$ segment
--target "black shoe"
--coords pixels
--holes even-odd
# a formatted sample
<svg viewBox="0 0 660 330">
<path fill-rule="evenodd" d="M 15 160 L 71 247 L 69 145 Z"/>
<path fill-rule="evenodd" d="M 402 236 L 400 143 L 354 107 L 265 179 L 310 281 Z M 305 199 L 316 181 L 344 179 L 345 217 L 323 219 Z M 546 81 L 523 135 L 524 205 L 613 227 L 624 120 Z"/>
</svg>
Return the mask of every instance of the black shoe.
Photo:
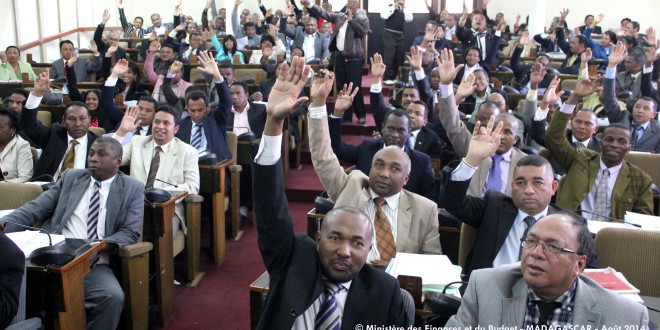
<svg viewBox="0 0 660 330">
<path fill-rule="evenodd" d="M 364 125 L 365 123 L 366 125 L 366 118 L 364 117 L 360 118 L 358 118 L 358 124 Z"/>
<path fill-rule="evenodd" d="M 247 219 L 247 217 L 243 215 L 239 215 L 239 229 L 242 229 L 246 223 Z"/>
</svg>

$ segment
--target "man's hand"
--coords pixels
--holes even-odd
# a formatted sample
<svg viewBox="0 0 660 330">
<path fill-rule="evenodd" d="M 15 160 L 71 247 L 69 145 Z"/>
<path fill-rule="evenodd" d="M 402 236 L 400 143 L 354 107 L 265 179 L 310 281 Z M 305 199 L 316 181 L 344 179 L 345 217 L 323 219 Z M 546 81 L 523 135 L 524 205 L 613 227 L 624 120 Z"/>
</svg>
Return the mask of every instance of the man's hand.
<svg viewBox="0 0 660 330">
<path fill-rule="evenodd" d="M 518 40 L 518 47 L 520 48 L 524 48 L 529 42 L 529 33 L 528 31 L 524 31 Z"/>
<path fill-rule="evenodd" d="M 305 85 L 310 71 L 310 67 L 305 65 L 305 61 L 303 57 L 294 56 L 290 68 L 286 62 L 282 64 L 276 83 L 272 88 L 267 107 L 267 114 L 273 119 L 277 121 L 281 121 L 309 98 L 305 97 L 298 97 Z"/>
<path fill-rule="evenodd" d="M 593 22 L 592 27 L 593 28 L 594 28 L 604 19 L 604 15 L 605 14 L 601 13 L 597 15 Z"/>
<path fill-rule="evenodd" d="M 378 53 L 375 53 L 373 57 L 371 59 L 371 74 L 373 78 L 373 82 L 376 83 L 382 82 L 383 76 L 386 70 L 386 66 L 383 62 L 382 56 Z"/>
<path fill-rule="evenodd" d="M 204 73 L 209 75 L 213 75 L 215 81 L 219 81 L 223 79 L 219 71 L 217 64 L 214 60 L 208 53 L 207 51 L 200 51 L 197 56 L 199 64 L 199 69 Z"/>
<path fill-rule="evenodd" d="M 547 106 L 545 107 L 556 104 L 561 97 L 564 93 L 564 91 L 556 92 L 557 87 L 560 86 L 561 81 L 558 76 L 554 76 L 553 80 L 551 82 L 546 90 L 542 100 L 542 102 Z"/>
<path fill-rule="evenodd" d="M 69 67 L 73 67 L 77 61 L 78 57 L 79 56 L 75 53 L 77 52 L 73 52 L 70 59 L 67 62 L 67 66 Z"/>
<path fill-rule="evenodd" d="M 646 62 L 645 67 L 649 68 L 653 66 L 653 64 L 658 57 L 658 50 L 660 46 L 656 45 L 655 47 L 647 47 L 645 48 Z"/>
<path fill-rule="evenodd" d="M 120 77 L 129 70 L 128 62 L 126 59 L 122 59 L 117 62 L 113 68 L 110 76 L 113 77 L 118 78 Z"/>
<path fill-rule="evenodd" d="M 561 19 L 560 24 L 563 28 L 563 24 L 565 20 L 565 19 L 569 13 L 570 12 L 568 8 L 563 8 L 565 9 L 561 10 L 560 15 Z"/>
<path fill-rule="evenodd" d="M 6 63 L 7 61 L 7 57 L 5 51 L 0 51 L 0 60 L 2 63 Z"/>
<path fill-rule="evenodd" d="M 342 117 L 345 112 L 351 107 L 355 96 L 356 96 L 359 91 L 358 87 L 353 88 L 353 83 L 351 83 L 347 86 L 345 83 L 343 89 L 339 93 L 339 95 L 335 101 L 335 107 L 333 113 L 334 117 Z"/>
<path fill-rule="evenodd" d="M 431 42 L 436 40 L 437 39 L 436 36 L 438 34 L 439 28 L 436 26 L 431 26 L 427 28 L 423 39 L 425 41 Z"/>
<path fill-rule="evenodd" d="M 456 99 L 460 98 L 464 99 L 473 94 L 476 88 L 475 82 L 476 78 L 473 74 L 469 74 L 460 84 L 456 92 Z"/>
<path fill-rule="evenodd" d="M 208 0 L 204 8 L 205 11 L 209 11 L 207 10 L 210 9 L 212 6 L 212 0 Z"/>
<path fill-rule="evenodd" d="M 112 57 L 113 54 L 117 51 L 118 47 L 118 45 L 113 45 L 106 49 L 105 57 L 108 58 Z"/>
<path fill-rule="evenodd" d="M 98 56 L 99 50 L 98 52 L 98 47 L 94 41 L 95 40 L 91 40 L 90 43 L 90 49 L 96 57 L 97 54 Z"/>
<path fill-rule="evenodd" d="M 319 72 L 314 75 L 314 77 L 310 92 L 312 99 L 312 106 L 320 106 L 324 105 L 328 95 L 332 91 L 333 85 L 334 73 L 325 69 L 321 69 Z"/>
<path fill-rule="evenodd" d="M 584 97 L 600 91 L 603 87 L 598 86 L 597 82 L 593 80 L 580 80 L 577 84 L 574 90 L 574 94 L 581 97 Z"/>
<path fill-rule="evenodd" d="M 354 12 L 351 10 L 347 8 L 346 13 L 346 21 L 348 22 L 352 20 L 354 16 Z"/>
<path fill-rule="evenodd" d="M 292 15 L 294 11 L 294 9 L 292 5 L 289 5 L 285 8 L 284 13 L 287 17 Z"/>
<path fill-rule="evenodd" d="M 329 60 L 327 58 L 323 58 L 321 61 L 321 66 L 326 67 L 329 65 Z M 372 67 L 373 69 L 373 66 Z"/>
<path fill-rule="evenodd" d="M 622 43 L 618 43 L 612 47 L 612 50 L 610 56 L 609 55 L 608 66 L 610 68 L 616 68 L 625 58 L 627 54 L 627 47 Z"/>
<path fill-rule="evenodd" d="M 308 0 L 301 0 L 301 5 L 304 7 L 308 7 L 310 5 L 310 1 Z"/>
<path fill-rule="evenodd" d="M 516 24 L 517 26 L 521 18 L 521 16 L 519 12 L 516 17 L 515 25 Z"/>
<path fill-rule="evenodd" d="M 110 13 L 109 13 L 108 9 L 105 9 L 103 13 L 102 22 L 103 25 L 107 25 L 106 24 L 110 17 Z"/>
<path fill-rule="evenodd" d="M 274 24 L 270 24 L 268 27 L 268 34 L 272 36 L 275 40 L 279 39 L 279 36 L 277 34 L 277 29 Z M 273 46 L 275 46 L 274 44 Z"/>
<path fill-rule="evenodd" d="M 150 34 L 149 39 L 149 41 L 153 41 L 157 39 L 158 36 L 156 31 L 154 31 Z"/>
<path fill-rule="evenodd" d="M 32 94 L 37 97 L 42 97 L 46 91 L 49 91 L 50 89 L 49 70 L 45 70 L 45 72 L 41 73 L 37 78 L 34 83 L 34 86 Z"/>
<path fill-rule="evenodd" d="M 505 19 L 503 17 L 501 21 L 498 25 L 497 30 L 501 33 L 505 31 L 507 24 Z"/>
<path fill-rule="evenodd" d="M 442 49 L 440 58 L 436 58 L 438 65 L 441 83 L 445 85 L 449 85 L 453 83 L 453 81 L 456 76 L 458 72 L 465 64 L 460 64 L 456 67 L 454 67 L 454 56 L 452 50 Z"/>
<path fill-rule="evenodd" d="M 177 2 L 175 8 L 175 13 L 178 13 L 176 14 L 181 15 L 183 13 L 182 6 L 182 0 L 177 0 Z"/>
<path fill-rule="evenodd" d="M 530 89 L 534 89 L 534 90 L 538 89 L 538 85 L 544 78 L 546 74 L 546 68 L 544 67 L 539 63 L 535 63 L 532 68 L 532 70 L 530 76 Z"/>
<path fill-rule="evenodd" d="M 481 127 L 481 123 L 478 120 L 475 125 L 471 140 L 470 140 L 468 152 L 464 160 L 467 164 L 473 167 L 478 167 L 484 159 L 492 156 L 500 145 L 500 136 L 503 125 L 502 120 L 495 127 L 495 117 L 492 115 L 486 127 Z"/>
<path fill-rule="evenodd" d="M 491 0 L 483 0 L 483 7 L 486 8 L 488 4 L 490 1 Z"/>
<path fill-rule="evenodd" d="M 580 55 L 581 59 L 581 68 L 585 68 L 588 66 L 589 62 L 592 58 L 592 51 L 590 48 L 586 48 L 586 50 Z"/>
<path fill-rule="evenodd" d="M 234 8 L 238 8 L 243 2 L 243 0 L 235 0 L 234 7 Z"/>
<path fill-rule="evenodd" d="M 151 42 L 148 49 L 149 53 L 153 53 L 154 54 L 158 52 L 160 48 L 160 44 L 159 42 L 154 40 L 155 41 L 151 41 Z"/>
<path fill-rule="evenodd" d="M 182 31 L 186 28 L 186 22 L 182 22 L 182 23 L 175 27 L 174 30 L 175 31 L 177 32 Z"/>
<path fill-rule="evenodd" d="M 658 45 L 656 33 L 654 28 L 650 27 L 646 29 L 646 35 L 644 38 L 644 39 L 648 45 L 653 47 Z"/>
<path fill-rule="evenodd" d="M 141 123 L 141 119 L 138 120 L 139 110 L 138 106 L 134 106 L 127 108 L 123 118 L 118 129 L 115 134 L 122 139 L 129 132 L 134 131 Z"/>
<path fill-rule="evenodd" d="M 183 65 L 180 61 L 174 61 L 170 66 L 168 73 L 173 74 L 177 74 L 181 69 Z"/>
<path fill-rule="evenodd" d="M 422 52 L 421 48 L 420 48 L 416 46 L 411 46 L 410 51 L 411 55 L 406 55 L 407 58 L 410 64 L 410 66 L 413 71 L 420 70 L 422 69 L 422 56 L 423 52 Z"/>
<path fill-rule="evenodd" d="M 263 96 L 261 92 L 257 91 L 258 92 L 254 92 L 251 96 L 250 94 L 250 99 L 254 101 L 261 102 L 263 100 Z"/>
</svg>

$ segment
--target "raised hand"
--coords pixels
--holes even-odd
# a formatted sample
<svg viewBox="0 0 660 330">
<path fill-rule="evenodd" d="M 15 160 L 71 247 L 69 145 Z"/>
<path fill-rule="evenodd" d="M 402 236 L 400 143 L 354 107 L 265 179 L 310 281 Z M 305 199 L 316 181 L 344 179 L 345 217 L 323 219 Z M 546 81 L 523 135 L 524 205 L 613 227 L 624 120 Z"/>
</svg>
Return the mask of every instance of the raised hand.
<svg viewBox="0 0 660 330">
<path fill-rule="evenodd" d="M 378 53 L 375 53 L 373 57 L 371 59 L 371 74 L 373 78 L 374 83 L 382 82 L 382 79 L 384 74 L 386 70 L 386 66 L 383 62 L 382 56 Z"/>
<path fill-rule="evenodd" d="M 530 76 L 530 86 L 534 89 L 536 89 L 538 85 L 543 79 L 545 76 L 546 72 L 546 68 L 542 65 L 539 63 L 535 63 L 532 68 L 532 70 Z"/>
<path fill-rule="evenodd" d="M 2 63 L 6 63 L 7 61 L 7 56 L 5 52 L 6 51 L 0 51 L 0 60 Z"/>
<path fill-rule="evenodd" d="M 129 70 L 128 61 L 125 59 L 120 59 L 115 65 L 112 70 L 111 75 L 113 77 L 114 77 L 118 78 Z"/>
<path fill-rule="evenodd" d="M 436 26 L 430 26 L 430 27 L 426 29 L 426 32 L 424 36 L 423 40 L 431 42 L 436 40 L 436 36 L 438 32 L 439 28 Z"/>
<path fill-rule="evenodd" d="M 613 68 L 614 68 L 624 60 L 627 54 L 627 47 L 622 43 L 618 43 L 612 47 L 612 50 L 608 60 L 608 67 Z"/>
<path fill-rule="evenodd" d="M 658 57 L 658 49 L 660 49 L 660 46 L 657 45 L 653 47 L 647 47 L 645 48 L 646 62 L 646 67 L 651 67 L 655 61 Z"/>
<path fill-rule="evenodd" d="M 186 22 L 182 22 L 182 23 L 175 27 L 174 30 L 175 31 L 180 32 L 178 31 L 182 31 L 184 30 L 186 26 Z"/>
<path fill-rule="evenodd" d="M 438 64 L 441 82 L 442 84 L 447 85 L 452 84 L 452 83 L 458 72 L 465 64 L 459 64 L 456 68 L 454 65 L 454 58 L 453 51 L 446 49 L 442 49 L 440 57 L 436 59 Z"/>
<path fill-rule="evenodd" d="M 284 13 L 287 17 L 292 15 L 294 11 L 294 9 L 292 5 L 289 5 L 285 8 Z"/>
<path fill-rule="evenodd" d="M 127 133 L 135 130 L 141 123 L 141 119 L 138 119 L 139 111 L 138 105 L 132 107 L 128 107 L 125 112 L 124 116 L 120 124 L 120 126 L 116 133 L 120 137 L 124 137 Z"/>
<path fill-rule="evenodd" d="M 605 14 L 602 13 L 598 14 L 594 20 L 594 22 L 592 26 L 594 27 L 600 23 L 604 19 L 604 15 Z"/>
<path fill-rule="evenodd" d="M 234 5 L 235 8 L 239 7 L 243 2 L 243 0 L 235 0 Z"/>
<path fill-rule="evenodd" d="M 157 33 L 158 32 L 154 31 L 150 34 L 149 39 L 149 41 L 153 41 L 157 39 Z"/>
<path fill-rule="evenodd" d="M 466 98 L 474 93 L 474 91 L 476 88 L 475 82 L 476 78 L 473 74 L 469 74 L 460 84 L 457 90 L 456 94 L 456 98 Z"/>
<path fill-rule="evenodd" d="M 588 63 L 592 58 L 592 51 L 590 48 L 586 48 L 586 50 L 580 55 L 581 59 L 581 66 L 583 65 L 585 68 L 588 64 Z"/>
<path fill-rule="evenodd" d="M 506 28 L 507 24 L 505 19 L 503 17 L 501 21 L 498 25 L 498 26 L 497 30 L 500 32 L 504 32 L 504 31 Z"/>
<path fill-rule="evenodd" d="M 199 69 L 206 74 L 213 75 L 214 77 L 214 81 L 221 81 L 222 77 L 219 71 L 217 64 L 214 60 L 208 53 L 207 51 L 200 51 L 197 56 L 199 64 Z"/>
<path fill-rule="evenodd" d="M 151 42 L 149 45 L 148 51 L 151 53 L 155 53 L 159 51 L 160 47 L 161 46 L 159 42 L 154 40 L 155 41 L 151 41 Z"/>
<path fill-rule="evenodd" d="M 171 74 L 177 74 L 181 69 L 183 65 L 182 62 L 178 61 L 174 61 L 170 66 L 169 70 L 167 71 Z"/>
<path fill-rule="evenodd" d="M 553 80 L 551 82 L 546 90 L 542 100 L 542 102 L 549 106 L 549 105 L 556 104 L 557 102 L 561 97 L 564 93 L 564 91 L 560 91 L 559 93 L 556 93 L 556 90 L 558 86 L 559 86 L 561 81 L 558 76 L 554 76 Z"/>
<path fill-rule="evenodd" d="M 653 46 L 658 46 L 656 33 L 654 28 L 650 27 L 646 29 L 646 35 L 644 38 L 644 39 L 648 45 Z"/>
<path fill-rule="evenodd" d="M 587 96 L 600 91 L 603 88 L 599 86 L 597 82 L 592 80 L 580 80 L 576 86 L 574 90 L 574 94 L 581 97 Z"/>
<path fill-rule="evenodd" d="M 327 97 L 332 90 L 333 86 L 334 73 L 325 69 L 321 69 L 319 72 L 314 75 L 313 83 L 310 89 L 310 93 L 314 103 L 319 104 L 324 104 Z"/>
<path fill-rule="evenodd" d="M 92 41 L 91 39 L 90 44 L 90 49 L 93 53 L 95 55 L 99 54 L 98 47 L 93 39 Z"/>
<path fill-rule="evenodd" d="M 113 45 L 109 47 L 108 47 L 105 54 L 105 57 L 109 58 L 110 57 L 117 51 L 118 47 L 118 45 Z"/>
<path fill-rule="evenodd" d="M 345 83 L 343 89 L 339 92 L 339 96 L 335 99 L 335 106 L 333 114 L 334 116 L 339 117 L 343 116 L 344 112 L 349 109 L 352 105 L 354 97 L 356 96 L 359 91 L 358 87 L 353 88 L 353 84 L 351 83 L 347 86 Z"/>
<path fill-rule="evenodd" d="M 308 7 L 310 5 L 310 1 L 308 0 L 301 0 L 301 5 L 304 7 Z"/>
<path fill-rule="evenodd" d="M 294 56 L 290 68 L 286 62 L 282 64 L 276 83 L 272 88 L 267 107 L 267 114 L 275 120 L 282 120 L 308 99 L 307 97 L 298 97 L 305 85 L 311 69 L 306 65 L 303 57 Z"/>
<path fill-rule="evenodd" d="M 516 17 L 516 23 L 518 23 L 520 21 L 521 17 L 520 13 L 518 13 Z"/>
<path fill-rule="evenodd" d="M 109 19 L 110 18 L 110 14 L 108 10 L 109 9 L 105 9 L 103 13 L 102 20 L 103 25 L 105 25 Z"/>
<path fill-rule="evenodd" d="M 208 0 L 205 6 L 205 10 L 209 11 L 207 10 L 210 9 L 212 6 L 212 0 Z"/>
<path fill-rule="evenodd" d="M 275 26 L 276 25 L 270 24 L 268 27 L 268 34 L 272 36 L 274 37 L 272 38 L 277 38 L 277 30 Z"/>
<path fill-rule="evenodd" d="M 77 56 L 76 52 L 73 52 L 70 59 L 66 62 L 67 66 L 69 67 L 73 67 L 75 64 L 78 58 L 78 54 Z"/>
<path fill-rule="evenodd" d="M 480 122 L 477 121 L 469 144 L 469 148 L 466 156 L 464 160 L 467 164 L 473 167 L 476 167 L 480 165 L 482 160 L 488 158 L 496 151 L 500 144 L 501 131 L 504 123 L 501 120 L 495 127 L 495 117 L 492 115 L 486 127 L 482 127 Z"/>
<path fill-rule="evenodd" d="M 518 40 L 518 47 L 523 48 L 529 43 L 529 31 L 524 31 Z"/>
<path fill-rule="evenodd" d="M 563 8 L 560 13 L 561 20 L 562 26 L 565 19 L 569 13 L 570 12 L 568 8 Z"/>
<path fill-rule="evenodd" d="M 491 1 L 489 0 L 483 0 L 483 6 L 484 8 L 487 7 L 488 3 Z"/>
<path fill-rule="evenodd" d="M 406 56 L 410 64 L 412 70 L 421 70 L 422 66 L 422 49 L 416 46 L 412 46 L 410 50 L 411 55 Z"/>
<path fill-rule="evenodd" d="M 33 94 L 38 97 L 39 97 L 43 96 L 45 92 L 50 90 L 49 70 L 45 70 L 45 72 L 41 73 L 37 78 L 34 83 Z"/>
</svg>

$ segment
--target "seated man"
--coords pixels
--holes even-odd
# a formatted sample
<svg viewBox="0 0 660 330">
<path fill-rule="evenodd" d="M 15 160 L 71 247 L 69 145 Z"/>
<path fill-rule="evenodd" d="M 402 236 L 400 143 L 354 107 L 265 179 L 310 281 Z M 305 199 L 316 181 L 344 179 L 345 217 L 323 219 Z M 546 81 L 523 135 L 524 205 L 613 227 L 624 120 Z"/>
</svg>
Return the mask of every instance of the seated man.
<svg viewBox="0 0 660 330">
<path fill-rule="evenodd" d="M 581 61 L 581 57 L 580 55 L 588 49 L 588 41 L 586 37 L 582 35 L 574 36 L 570 42 L 565 36 L 563 25 L 567 14 L 568 16 L 568 9 L 562 11 L 560 26 L 556 28 L 556 32 L 557 44 L 564 53 L 567 56 L 559 70 L 563 74 L 569 74 L 578 75 Z"/>
<path fill-rule="evenodd" d="M 104 128 L 107 132 L 113 132 L 118 129 L 125 112 L 117 108 L 114 97 L 115 91 L 115 87 L 120 77 L 126 73 L 129 69 L 129 64 L 125 59 L 121 59 L 113 68 L 112 72 L 108 79 L 106 80 L 101 92 L 101 97 L 99 111 L 99 125 Z M 130 137 L 124 141 L 129 141 L 135 135 L 147 136 L 151 134 L 151 125 L 157 104 L 156 100 L 148 96 L 141 96 L 138 101 L 137 106 L 139 110 L 139 114 L 138 118 L 141 123 L 134 132 L 130 132 Z"/>
<path fill-rule="evenodd" d="M 102 57 L 106 57 L 106 52 L 110 51 L 109 53 L 113 56 L 115 61 L 122 59 L 126 59 L 126 50 L 119 46 L 119 35 L 115 32 L 110 32 L 107 36 L 107 44 L 103 39 L 103 32 L 106 24 L 110 17 L 108 10 L 106 9 L 103 14 L 102 23 L 99 24 L 96 29 L 93 38 L 95 44 Z"/>
<path fill-rule="evenodd" d="M 94 42 L 92 42 L 90 47 L 94 53 L 95 61 L 91 62 L 83 57 L 78 57 L 73 67 L 74 67 L 76 74 L 76 79 L 78 83 L 83 82 L 89 82 L 90 80 L 89 73 L 100 71 L 101 67 L 102 59 Z M 51 78 L 57 81 L 61 81 L 66 82 L 65 64 L 71 57 L 74 52 L 74 44 L 69 40 L 64 40 L 60 42 L 60 53 L 62 57 L 52 63 L 52 73 Z"/>
<path fill-rule="evenodd" d="M 508 102 L 508 95 L 502 90 L 494 87 L 490 87 L 490 77 L 486 71 L 479 69 L 471 73 L 474 77 L 473 88 L 470 93 L 459 93 L 457 92 L 455 101 L 458 108 L 462 114 L 475 116 L 480 104 L 486 101 L 489 96 L 494 93 L 502 94 L 507 104 Z"/>
<path fill-rule="evenodd" d="M 146 30 L 146 34 L 150 34 L 154 32 L 156 32 L 157 37 L 165 36 L 166 32 L 169 31 L 173 30 L 174 26 L 173 23 L 164 23 L 163 24 L 161 16 L 157 13 L 155 13 L 150 16 L 153 25 Z"/>
<path fill-rule="evenodd" d="M 393 145 L 384 147 L 378 146 L 367 171 L 357 170 L 348 175 L 343 170 L 336 155 L 332 151 L 326 112 L 326 99 L 331 89 L 334 75 L 323 69 L 312 85 L 312 100 L 309 122 L 310 148 L 314 167 L 330 198 L 335 202 L 335 206 L 349 206 L 356 207 L 366 212 L 374 224 L 375 245 L 369 254 L 368 260 L 376 264 L 385 265 L 398 252 L 440 254 L 441 250 L 438 231 L 437 208 L 434 202 L 404 189 L 404 186 L 411 176 L 411 161 L 407 153 L 402 150 L 401 146 Z M 355 89 L 351 94 L 343 90 L 335 104 L 335 108 L 344 109 L 350 107 L 353 99 L 360 89 Z M 382 231 L 385 236 L 376 233 Z"/>
<path fill-rule="evenodd" d="M 568 172 L 560 187 L 557 199 L 557 204 L 572 211 L 581 210 L 583 216 L 593 220 L 623 222 L 626 210 L 644 214 L 653 214 L 653 194 L 651 189 L 652 181 L 650 176 L 634 165 L 623 159 L 631 148 L 631 134 L 629 128 L 619 123 L 610 124 L 603 133 L 601 154 L 585 148 L 575 149 L 568 141 L 565 134 L 567 123 L 580 97 L 594 93 L 594 82 L 581 80 L 560 111 L 555 113 L 546 133 L 546 146 L 552 155 Z"/>
<path fill-rule="evenodd" d="M 182 39 L 180 43 L 175 41 L 175 37 L 179 31 L 183 31 L 183 25 L 178 25 L 173 31 L 169 33 L 164 43 L 165 44 L 174 45 L 175 53 L 179 55 L 176 59 L 184 63 L 190 63 L 192 57 L 197 55 L 201 51 L 205 50 L 206 42 L 209 33 L 205 31 L 200 33 L 196 32 L 192 32 L 187 39 Z"/>
<path fill-rule="evenodd" d="M 304 51 L 306 63 L 311 64 L 322 64 L 327 67 L 330 58 L 329 45 L 330 40 L 322 35 L 318 31 L 318 27 L 316 18 L 310 17 L 304 27 L 289 28 L 285 19 L 280 19 L 280 31 L 287 37 L 293 39 L 292 47 L 299 47 Z M 285 11 L 288 17 L 292 12 L 292 8 L 287 8 Z"/>
<path fill-rule="evenodd" d="M 619 93 L 630 92 L 630 98 L 635 99 L 641 97 L 641 80 L 642 70 L 646 62 L 645 53 L 634 52 L 626 55 L 624 62 L 625 71 L 619 73 L 616 77 L 616 89 Z"/>
<path fill-rule="evenodd" d="M 2 226 L 7 221 L 33 226 L 43 221 L 43 229 L 51 233 L 63 235 L 67 238 L 105 240 L 106 244 L 91 267 L 90 271 L 84 278 L 84 292 L 88 329 L 117 329 L 124 303 L 124 294 L 110 266 L 110 258 L 117 255 L 117 250 L 126 245 L 134 244 L 140 236 L 143 218 L 143 187 L 140 182 L 118 171 L 122 158 L 122 146 L 116 141 L 107 137 L 101 137 L 92 144 L 89 153 L 89 170 L 78 169 L 66 171 L 60 180 L 52 187 L 35 199 L 8 215 L 0 219 Z M 24 229 L 9 224 L 6 231 L 19 231 Z"/>
<path fill-rule="evenodd" d="M 622 111 L 620 106 L 616 99 L 615 94 L 614 78 L 616 75 L 616 67 L 625 57 L 625 48 L 616 46 L 610 57 L 603 84 L 603 89 L 602 100 L 604 107 L 603 111 L 607 116 L 611 123 L 621 123 L 630 127 L 631 133 L 631 150 L 636 151 L 660 153 L 660 126 L 657 121 L 652 119 L 657 117 L 658 110 L 657 103 L 653 98 L 645 96 L 640 98 L 635 104 L 632 113 L 627 111 Z M 639 76 L 636 80 L 640 80 Z"/>
<path fill-rule="evenodd" d="M 310 70 L 302 58 L 294 57 L 291 70 L 286 66 L 288 74 L 280 76 L 271 94 L 268 105 L 268 116 L 263 138 L 253 165 L 254 189 L 260 193 L 255 198 L 260 252 L 272 280 L 263 315 L 258 324 L 257 329 L 275 328 L 280 329 L 312 329 L 359 328 L 364 324 L 372 324 L 403 327 L 405 322 L 403 308 L 398 281 L 365 263 L 372 245 L 373 229 L 368 217 L 360 210 L 350 207 L 343 207 L 330 211 L 326 216 L 315 243 L 305 235 L 294 235 L 284 190 L 281 162 L 280 145 L 284 119 L 308 98 L 297 98 L 304 86 Z M 327 95 L 333 82 L 325 78 L 322 93 Z M 320 103 L 314 105 L 325 108 L 325 97 L 319 97 Z"/>
<path fill-rule="evenodd" d="M 252 22 L 246 22 L 243 28 L 235 29 L 237 42 L 238 50 L 254 50 L 260 48 L 261 40 L 261 35 L 257 35 L 257 29 L 256 25 Z M 235 14 L 236 13 L 232 13 L 232 20 Z"/>
<path fill-rule="evenodd" d="M 548 56 L 542 55 L 537 56 L 534 64 L 527 64 L 521 63 L 521 55 L 524 47 L 530 43 L 529 36 L 529 32 L 525 32 L 518 40 L 518 45 L 514 51 L 510 61 L 511 68 L 513 70 L 517 88 L 522 92 L 526 92 L 529 88 L 531 72 L 533 68 L 537 63 L 544 68 L 548 67 L 551 61 Z M 542 81 L 540 82 L 538 87 L 543 89 L 547 88 L 552 78 L 552 74 L 545 74 Z"/>
<path fill-rule="evenodd" d="M 594 31 L 601 29 L 596 25 L 601 22 L 604 16 L 603 14 L 599 14 L 597 19 L 593 21 L 593 23 L 581 32 L 588 40 L 589 47 L 592 51 L 595 59 L 606 60 L 611 52 L 612 48 L 617 42 L 617 34 L 611 31 L 606 31 L 602 33 L 602 37 L 597 41 L 592 40 L 591 36 Z"/>
<path fill-rule="evenodd" d="M 451 327 L 501 326 L 503 324 L 520 329 L 553 327 L 562 328 L 573 326 L 595 329 L 610 327 L 632 326 L 647 329 L 649 321 L 647 309 L 642 305 L 627 299 L 618 294 L 603 288 L 600 284 L 581 274 L 590 256 L 593 245 L 592 236 L 584 222 L 571 215 L 556 214 L 542 218 L 530 228 L 528 234 L 519 239 L 518 243 L 522 251 L 521 264 L 498 268 L 479 270 L 472 274 L 457 315 L 451 317 L 446 326 Z"/>
<path fill-rule="evenodd" d="M 176 59 L 178 55 L 177 50 L 175 45 L 171 43 L 164 43 L 161 45 L 154 37 L 150 37 L 149 41 L 143 41 L 140 50 L 140 55 L 144 60 L 144 69 L 148 79 L 148 83 L 155 84 L 155 80 L 153 81 L 146 71 L 146 66 L 148 62 L 153 69 L 153 71 L 160 74 L 167 71 L 172 64 Z"/>
<path fill-rule="evenodd" d="M 159 105 L 154 116 L 151 136 L 136 136 L 127 144 L 123 146 L 123 157 L 121 161 L 121 166 L 130 165 L 130 176 L 144 184 L 144 188 L 159 188 L 174 192 L 186 191 L 190 194 L 198 194 L 200 181 L 197 150 L 191 146 L 174 137 L 179 128 L 179 115 L 170 105 Z M 134 131 L 140 124 L 137 106 L 128 109 L 117 131 L 112 137 L 120 141 L 130 132 Z M 180 224 L 185 234 L 187 229 L 185 225 L 185 211 L 182 203 L 176 203 L 175 214 L 172 220 L 172 232 L 176 234 Z"/>
<path fill-rule="evenodd" d="M 434 159 L 442 159 L 442 150 L 439 137 L 429 126 L 427 117 L 428 109 L 426 104 L 419 100 L 414 101 L 408 106 L 406 111 L 410 118 L 410 134 L 407 145 L 413 147 L 413 149 L 421 152 Z"/>
<path fill-rule="evenodd" d="M 585 16 L 584 23 L 586 23 L 582 26 L 579 26 L 579 29 L 580 33 L 584 34 L 585 30 L 590 27 L 594 26 L 595 19 L 593 15 L 589 14 Z M 592 33 L 600 35 L 603 34 L 600 26 L 595 26 Z"/>
<path fill-rule="evenodd" d="M 25 108 L 21 113 L 19 120 L 19 127 L 37 146 L 43 150 L 37 166 L 34 171 L 34 178 L 39 178 L 43 181 L 49 179 L 43 175 L 51 176 L 55 180 L 59 179 L 66 169 L 83 169 L 87 167 L 87 158 L 91 145 L 98 136 L 93 133 L 89 132 L 90 120 L 90 115 L 86 104 L 81 102 L 73 102 L 66 106 L 63 117 L 64 126 L 56 123 L 47 127 L 41 124 L 37 119 L 38 108 L 44 93 L 50 89 L 50 84 L 48 72 L 43 72 L 34 84 L 34 88 L 26 102 Z"/>
<path fill-rule="evenodd" d="M 159 103 L 168 102 L 162 90 L 163 81 L 166 76 L 161 73 L 156 74 L 154 63 L 155 53 L 157 52 L 158 42 L 152 42 L 147 55 L 144 65 L 144 69 L 150 83 L 154 84 L 154 88 L 152 96 Z M 183 70 L 180 70 L 181 66 L 177 65 L 178 70 L 171 67 L 174 63 L 167 68 L 167 77 L 172 79 L 172 83 L 171 88 L 175 95 L 180 98 L 184 97 L 187 89 L 192 86 L 192 84 L 182 79 Z M 164 44 L 162 49 L 172 49 L 170 45 Z M 163 51 L 161 49 L 161 56 Z"/>
</svg>

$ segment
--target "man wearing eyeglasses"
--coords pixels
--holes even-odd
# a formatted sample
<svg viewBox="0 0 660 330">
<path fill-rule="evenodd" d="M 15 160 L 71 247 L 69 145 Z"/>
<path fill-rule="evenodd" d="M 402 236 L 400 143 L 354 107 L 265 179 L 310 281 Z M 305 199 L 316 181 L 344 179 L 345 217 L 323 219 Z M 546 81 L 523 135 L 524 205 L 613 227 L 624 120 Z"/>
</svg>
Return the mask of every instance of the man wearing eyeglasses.
<svg viewBox="0 0 660 330">
<path fill-rule="evenodd" d="M 521 256 L 520 247 L 520 238 L 526 235 L 530 226 L 541 218 L 547 215 L 566 211 L 549 203 L 558 186 L 550 163 L 545 158 L 535 155 L 529 155 L 520 159 L 515 166 L 511 180 L 511 198 L 500 191 L 488 190 L 483 197 L 466 196 L 473 175 L 477 172 L 483 160 L 491 156 L 499 146 L 504 125 L 500 120 L 496 126 L 495 116 L 491 118 L 485 128 L 477 121 L 469 146 L 467 154 L 448 180 L 439 199 L 439 205 L 466 224 L 476 228 L 477 234 L 474 245 L 467 257 L 464 273 L 469 274 L 476 269 L 498 267 L 518 262 Z"/>
<path fill-rule="evenodd" d="M 593 246 L 591 235 L 583 220 L 572 214 L 553 214 L 541 219 L 532 226 L 526 236 L 521 239 L 520 248 L 522 252 L 521 266 L 515 265 L 475 271 L 471 277 L 458 313 L 447 322 L 446 327 L 468 326 L 505 325 L 525 329 L 538 326 L 561 327 L 571 326 L 587 329 L 634 327 L 641 329 L 647 328 L 649 321 L 648 311 L 644 306 L 603 288 L 596 282 L 581 274 L 586 264 Z"/>
</svg>

